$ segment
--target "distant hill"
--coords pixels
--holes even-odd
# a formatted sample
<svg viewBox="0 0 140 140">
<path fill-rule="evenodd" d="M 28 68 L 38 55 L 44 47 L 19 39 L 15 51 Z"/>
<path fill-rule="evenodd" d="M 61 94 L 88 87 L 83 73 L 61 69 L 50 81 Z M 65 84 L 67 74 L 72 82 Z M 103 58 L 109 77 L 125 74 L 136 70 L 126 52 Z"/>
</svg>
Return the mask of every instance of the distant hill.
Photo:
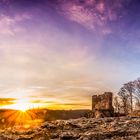
<svg viewBox="0 0 140 140">
<path fill-rule="evenodd" d="M 20 125 L 25 124 L 30 124 L 34 122 L 32 121 L 40 120 L 40 122 L 50 121 L 59 120 L 78 119 L 76 118 L 86 117 L 88 113 L 92 111 L 88 110 L 57 110 L 41 109 L 32 109 L 25 111 L 27 112 L 22 112 L 18 110 L 6 109 L 0 109 L 0 127 L 8 127 L 16 124 Z"/>
</svg>

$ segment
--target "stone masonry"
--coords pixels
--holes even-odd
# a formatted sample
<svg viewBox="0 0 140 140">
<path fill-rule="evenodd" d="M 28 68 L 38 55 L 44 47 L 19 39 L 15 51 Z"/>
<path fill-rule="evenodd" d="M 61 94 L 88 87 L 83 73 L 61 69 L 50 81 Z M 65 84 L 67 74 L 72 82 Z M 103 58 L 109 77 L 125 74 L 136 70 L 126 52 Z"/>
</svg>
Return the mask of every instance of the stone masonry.
<svg viewBox="0 0 140 140">
<path fill-rule="evenodd" d="M 112 104 L 113 93 L 111 92 L 105 92 L 104 94 L 100 95 L 93 95 L 92 98 L 92 109 L 95 114 L 96 119 L 97 118 L 104 117 L 109 117 L 113 116 L 114 112 L 114 110 Z"/>
</svg>

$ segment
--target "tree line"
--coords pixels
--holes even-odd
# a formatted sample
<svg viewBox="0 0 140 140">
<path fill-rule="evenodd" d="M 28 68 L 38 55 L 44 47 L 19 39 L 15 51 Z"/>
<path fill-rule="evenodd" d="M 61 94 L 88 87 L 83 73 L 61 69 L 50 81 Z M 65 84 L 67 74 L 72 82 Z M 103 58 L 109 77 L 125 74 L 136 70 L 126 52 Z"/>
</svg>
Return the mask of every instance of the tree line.
<svg viewBox="0 0 140 140">
<path fill-rule="evenodd" d="M 140 78 L 136 79 L 138 80 L 131 81 L 127 83 L 123 84 L 123 86 L 122 86 L 117 94 L 118 95 L 114 97 L 114 102 L 113 100 L 115 112 L 129 114 L 127 113 L 131 113 L 135 110 L 140 110 Z"/>
</svg>

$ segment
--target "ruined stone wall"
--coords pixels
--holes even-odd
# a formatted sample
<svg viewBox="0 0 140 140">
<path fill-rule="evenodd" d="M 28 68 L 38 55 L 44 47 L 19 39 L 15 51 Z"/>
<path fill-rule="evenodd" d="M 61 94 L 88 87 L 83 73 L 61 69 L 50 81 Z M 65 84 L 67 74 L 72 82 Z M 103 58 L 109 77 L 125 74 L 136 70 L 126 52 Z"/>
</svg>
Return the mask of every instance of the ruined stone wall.
<svg viewBox="0 0 140 140">
<path fill-rule="evenodd" d="M 113 111 L 112 101 L 113 97 L 113 93 L 109 92 L 105 92 L 104 94 L 100 95 L 93 95 L 92 98 L 92 109 L 95 113 L 95 117 L 97 113 L 99 116 L 99 114 L 102 115 L 111 114 L 107 116 L 112 116 L 112 114 L 114 110 Z"/>
</svg>

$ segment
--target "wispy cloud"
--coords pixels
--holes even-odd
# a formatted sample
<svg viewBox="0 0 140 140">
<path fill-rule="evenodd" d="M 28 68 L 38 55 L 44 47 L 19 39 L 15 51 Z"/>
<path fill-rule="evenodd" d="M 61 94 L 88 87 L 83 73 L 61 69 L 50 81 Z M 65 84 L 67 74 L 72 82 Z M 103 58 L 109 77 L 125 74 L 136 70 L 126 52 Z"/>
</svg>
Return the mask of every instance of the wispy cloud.
<svg viewBox="0 0 140 140">
<path fill-rule="evenodd" d="M 60 13 L 62 10 L 62 14 L 68 19 L 79 24 L 88 29 L 94 31 L 98 32 L 104 35 L 112 33 L 111 27 L 108 26 L 108 22 L 115 21 L 116 21 L 123 15 L 121 12 L 121 11 L 123 7 L 123 3 L 121 0 L 117 0 L 113 1 L 113 3 L 111 2 L 99 0 L 100 1 L 90 0 L 86 0 L 82 2 L 74 1 L 60 1 L 60 6 L 61 8 Z"/>
<path fill-rule="evenodd" d="M 14 104 L 16 99 L 12 98 L 0 98 L 0 108 L 2 106 Z"/>
<path fill-rule="evenodd" d="M 65 11 L 66 11 L 66 16 L 68 16 L 70 20 L 74 21 L 90 29 L 93 29 L 94 31 L 95 27 L 95 23 L 98 21 L 95 21 L 95 17 L 93 15 L 89 10 L 85 9 L 84 8 L 83 6 L 75 5 L 70 5 L 65 7 L 63 7 Z M 65 10 L 66 7 L 67 10 Z"/>
<path fill-rule="evenodd" d="M 21 26 L 19 24 L 25 20 L 29 20 L 31 17 L 30 15 L 26 13 L 21 13 L 23 14 L 17 14 L 13 16 L 8 15 L 0 14 L 0 34 L 3 35 L 11 35 L 11 36 L 15 35 L 15 34 L 20 32 L 24 32 L 25 29 Z"/>
</svg>

